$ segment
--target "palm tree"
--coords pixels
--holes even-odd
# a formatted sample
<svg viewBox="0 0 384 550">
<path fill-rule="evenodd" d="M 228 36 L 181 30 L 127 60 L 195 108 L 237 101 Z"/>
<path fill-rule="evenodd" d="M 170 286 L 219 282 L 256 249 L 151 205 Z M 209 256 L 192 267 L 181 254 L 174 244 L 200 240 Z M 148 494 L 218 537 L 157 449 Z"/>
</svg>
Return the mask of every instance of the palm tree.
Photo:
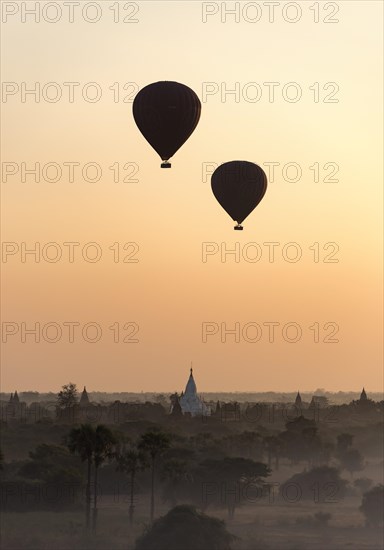
<svg viewBox="0 0 384 550">
<path fill-rule="evenodd" d="M 117 442 L 117 439 L 110 429 L 103 425 L 97 425 L 95 432 L 94 461 L 95 468 L 94 471 L 94 497 L 93 520 L 93 530 L 96 531 L 97 517 L 97 491 L 98 469 L 105 459 L 113 457 L 113 450 L 114 446 Z"/>
<path fill-rule="evenodd" d="M 130 476 L 130 497 L 129 518 L 130 526 L 133 522 L 134 510 L 134 487 L 136 472 L 145 470 L 148 466 L 144 452 L 139 450 L 135 447 L 132 448 L 116 454 L 117 468 L 118 471 L 122 471 Z"/>
<path fill-rule="evenodd" d="M 269 436 L 265 436 L 263 439 L 265 447 L 267 451 L 268 463 L 268 467 L 271 468 L 272 466 L 272 459 L 274 456 L 275 462 L 275 470 L 279 470 L 279 458 L 281 447 L 281 443 L 279 437 L 274 435 Z"/>
<path fill-rule="evenodd" d="M 239 434 L 238 439 L 239 437 L 239 443 L 243 444 L 247 450 L 248 458 L 255 458 L 255 454 L 257 458 L 261 458 L 261 436 L 257 432 L 253 431 L 248 431 L 246 430 Z"/>
<path fill-rule="evenodd" d="M 154 505 L 155 483 L 155 473 L 156 459 L 170 447 L 170 439 L 168 435 L 160 431 L 154 430 L 148 430 L 146 433 L 142 434 L 138 445 L 138 449 L 149 455 L 151 459 L 151 467 L 152 471 L 151 482 L 151 493 L 150 516 L 151 523 L 154 519 Z"/>
<path fill-rule="evenodd" d="M 94 449 L 95 447 L 95 429 L 89 424 L 83 424 L 78 428 L 73 428 L 69 434 L 67 445 L 71 453 L 79 454 L 82 461 L 87 461 L 87 473 L 86 496 L 86 526 L 88 530 L 90 526 L 91 493 L 91 469 Z"/>
<path fill-rule="evenodd" d="M 164 499 L 170 502 L 173 508 L 177 505 L 177 490 L 180 484 L 184 481 L 188 481 L 191 476 L 188 469 L 188 465 L 186 460 L 181 460 L 177 458 L 171 458 L 166 461 L 162 469 L 162 476 L 166 483 L 164 494 Z"/>
</svg>

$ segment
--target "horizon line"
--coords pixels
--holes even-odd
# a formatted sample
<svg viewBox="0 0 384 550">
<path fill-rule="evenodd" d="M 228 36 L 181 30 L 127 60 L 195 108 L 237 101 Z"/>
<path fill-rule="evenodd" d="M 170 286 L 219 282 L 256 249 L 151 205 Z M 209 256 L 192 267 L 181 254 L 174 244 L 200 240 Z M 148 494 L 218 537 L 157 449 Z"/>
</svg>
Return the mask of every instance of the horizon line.
<svg viewBox="0 0 384 550">
<path fill-rule="evenodd" d="M 200 394 L 213 393 L 247 394 L 280 393 L 313 393 L 317 392 L 326 393 L 361 393 L 362 389 L 364 388 L 367 393 L 379 393 L 384 395 L 384 390 L 367 390 L 364 385 L 361 389 L 355 390 L 328 390 L 324 388 L 317 388 L 314 390 L 297 389 L 293 390 L 264 390 L 260 391 L 254 390 L 237 390 L 233 391 L 227 390 L 213 390 L 199 391 Z M 172 394 L 177 390 L 162 390 L 164 391 L 154 390 L 92 390 L 86 389 L 87 393 L 109 393 L 113 394 L 124 393 L 129 393 L 138 394 L 145 393 L 162 394 L 167 393 Z M 42 393 L 50 393 L 57 394 L 59 391 L 45 390 L 35 390 L 31 389 L 27 390 L 19 390 L 18 389 L 11 391 L 0 390 L 0 394 L 14 393 L 16 391 L 19 393 L 27 393 L 31 392 Z M 78 389 L 78 393 L 84 390 Z"/>
</svg>

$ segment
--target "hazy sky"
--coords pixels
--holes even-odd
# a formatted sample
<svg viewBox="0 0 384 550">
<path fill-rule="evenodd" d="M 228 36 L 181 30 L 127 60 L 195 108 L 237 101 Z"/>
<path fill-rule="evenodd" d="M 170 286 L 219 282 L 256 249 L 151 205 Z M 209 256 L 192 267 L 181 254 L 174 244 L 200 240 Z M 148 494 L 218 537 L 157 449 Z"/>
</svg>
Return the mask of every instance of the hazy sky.
<svg viewBox="0 0 384 550">
<path fill-rule="evenodd" d="M 281 2 L 273 8 L 269 2 L 2 2 L 2 223 L 3 259 L 2 313 L 3 331 L 1 391 L 27 390 L 54 391 L 70 380 L 93 391 L 182 391 L 192 362 L 199 391 L 292 391 L 318 388 L 375 391 L 382 387 L 381 347 L 382 79 L 382 2 L 346 0 L 335 2 Z M 158 80 L 175 80 L 193 88 L 202 102 L 202 115 L 194 134 L 174 156 L 171 170 L 160 170 L 160 159 L 138 131 L 132 116 L 132 100 L 139 89 Z M 257 209 L 244 221 L 244 232 L 233 232 L 234 223 L 213 197 L 209 179 L 215 165 L 240 158 L 261 165 L 269 177 L 268 191 Z M 36 5 L 37 15 L 25 13 Z M 29 172 L 36 165 L 38 178 Z"/>
</svg>

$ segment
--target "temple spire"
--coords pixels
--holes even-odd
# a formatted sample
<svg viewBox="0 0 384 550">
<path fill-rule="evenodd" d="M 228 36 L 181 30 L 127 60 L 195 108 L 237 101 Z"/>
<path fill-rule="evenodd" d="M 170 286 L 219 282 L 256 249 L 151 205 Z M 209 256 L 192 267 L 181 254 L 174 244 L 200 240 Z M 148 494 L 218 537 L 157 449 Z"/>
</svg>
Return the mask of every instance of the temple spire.
<svg viewBox="0 0 384 550">
<path fill-rule="evenodd" d="M 360 396 L 360 401 L 366 401 L 367 399 L 367 397 L 364 386 L 363 388 Z"/>
<path fill-rule="evenodd" d="M 79 403 L 80 405 L 84 405 L 90 403 L 90 402 L 87 391 L 86 390 L 86 386 L 84 386 L 84 388 L 80 398 L 80 402 Z"/>
<path fill-rule="evenodd" d="M 188 414 L 192 416 L 209 416 L 211 413 L 210 407 L 206 406 L 202 399 L 198 396 L 196 384 L 193 375 L 193 370 L 192 363 L 191 361 L 190 374 L 186 385 L 185 392 L 181 394 L 179 401 L 181 408 L 183 414 Z"/>
</svg>

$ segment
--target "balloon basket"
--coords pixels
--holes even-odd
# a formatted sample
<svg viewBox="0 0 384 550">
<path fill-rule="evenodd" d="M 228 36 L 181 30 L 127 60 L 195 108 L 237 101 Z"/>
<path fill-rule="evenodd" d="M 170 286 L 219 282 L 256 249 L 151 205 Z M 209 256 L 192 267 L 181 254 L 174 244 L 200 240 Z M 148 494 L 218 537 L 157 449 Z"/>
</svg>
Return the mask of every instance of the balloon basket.
<svg viewBox="0 0 384 550">
<path fill-rule="evenodd" d="M 234 230 L 243 230 L 243 225 L 242 227 L 239 223 L 238 225 L 234 227 Z"/>
<path fill-rule="evenodd" d="M 167 162 L 162 162 L 161 164 L 161 168 L 171 168 L 171 163 Z"/>
</svg>

